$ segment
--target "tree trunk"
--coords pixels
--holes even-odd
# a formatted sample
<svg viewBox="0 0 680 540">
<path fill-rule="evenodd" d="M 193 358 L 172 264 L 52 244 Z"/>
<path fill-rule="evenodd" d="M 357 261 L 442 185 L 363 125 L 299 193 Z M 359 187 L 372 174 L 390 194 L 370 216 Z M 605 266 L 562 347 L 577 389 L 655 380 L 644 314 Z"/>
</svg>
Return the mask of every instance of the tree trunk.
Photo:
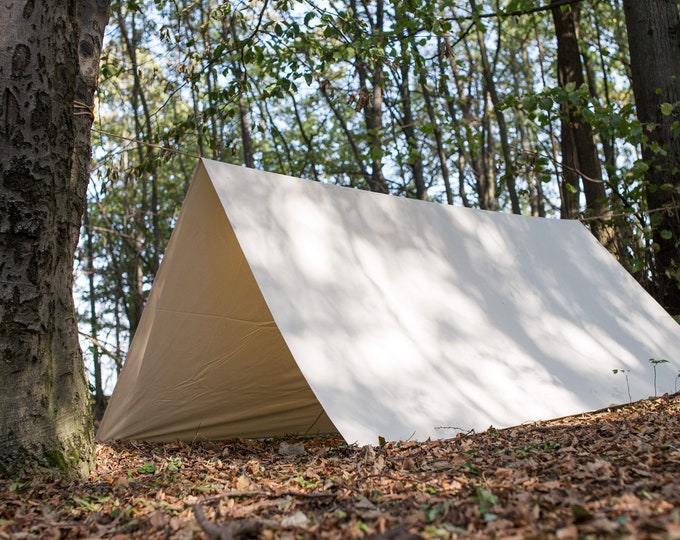
<svg viewBox="0 0 680 540">
<path fill-rule="evenodd" d="M 578 162 L 573 130 L 566 119 L 568 116 L 568 108 L 566 104 L 560 104 L 561 117 L 560 128 L 560 143 L 562 170 L 560 177 L 560 198 L 561 202 L 560 215 L 561 219 L 577 219 L 580 211 L 579 203 L 580 193 L 580 185 L 578 172 Z"/>
<path fill-rule="evenodd" d="M 680 217 L 678 208 L 680 183 L 680 137 L 671 125 L 680 121 L 680 18 L 677 2 L 668 0 L 623 0 L 630 52 L 633 87 L 638 118 L 647 128 L 648 142 L 642 149 L 643 158 L 649 165 L 646 177 L 646 198 L 653 228 L 653 242 L 658 247 L 655 254 L 653 277 L 656 298 L 672 315 L 680 315 Z M 654 151 L 656 145 L 663 151 Z"/>
<path fill-rule="evenodd" d="M 452 124 L 462 124 L 462 129 L 465 133 L 465 137 L 459 136 L 458 146 L 459 194 L 465 207 L 470 207 L 465 188 L 465 164 L 470 167 L 475 178 L 475 188 L 479 194 L 479 208 L 490 210 L 498 210 L 495 181 L 485 176 L 481 149 L 475 139 L 474 127 L 477 122 L 472 112 L 470 94 L 466 93 L 458 66 L 453 54 L 453 46 L 449 35 L 445 34 L 440 42 L 439 66 L 441 79 L 446 79 L 444 64 L 448 64 L 451 71 L 458 95 L 457 99 L 450 94 L 447 85 L 440 85 L 446 104 Z M 458 120 L 455 108 L 457 102 L 460 107 L 463 121 Z"/>
<path fill-rule="evenodd" d="M 305 176 L 306 165 L 309 164 L 311 171 L 311 179 L 317 181 L 321 180 L 317 169 L 316 160 L 312 137 L 308 135 L 301 115 L 298 108 L 294 93 L 289 91 L 288 94 L 291 101 L 296 122 L 300 131 L 300 135 L 307 148 L 307 158 L 302 163 L 298 176 Z"/>
<path fill-rule="evenodd" d="M 134 212 L 138 221 L 137 234 L 142 234 L 148 228 L 145 222 L 151 215 L 153 240 L 153 248 L 146 271 L 153 276 L 157 273 L 161 257 L 161 235 L 159 219 L 158 180 L 158 162 L 154 155 L 154 150 L 151 146 L 145 145 L 141 142 L 154 143 L 152 115 L 147 100 L 145 87 L 140 76 L 142 69 L 138 61 L 139 33 L 133 12 L 129 29 L 121 6 L 119 5 L 117 15 L 118 25 L 124 46 L 130 61 L 133 80 L 132 94 L 130 100 L 132 104 L 136 143 L 139 163 L 145 166 L 138 169 L 141 182 L 141 208 Z M 151 184 L 151 201 L 149 207 L 148 194 L 148 188 Z M 142 303 L 146 297 L 142 292 Z M 134 325 L 135 329 L 138 321 Z"/>
<path fill-rule="evenodd" d="M 3 14 L 0 21 L 0 76 L 5 83 L 0 104 L 0 419 L 0 475 L 16 475 L 43 467 L 84 476 L 93 463 L 93 435 L 89 406 L 90 400 L 79 343 L 72 291 L 73 262 L 85 199 L 90 157 L 89 132 L 93 118 L 92 106 L 104 29 L 108 16 L 108 1 L 90 0 L 56 2 L 2 2 Z"/>
<path fill-rule="evenodd" d="M 598 240 L 612 252 L 616 252 L 612 225 L 606 222 L 611 213 L 607 203 L 602 174 L 602 169 L 597 152 L 591 126 L 583 120 L 578 108 L 567 102 L 562 108 L 562 151 L 563 167 L 565 179 L 562 186 L 563 208 L 566 212 L 565 218 L 574 218 L 575 204 L 576 173 L 582 178 L 586 204 L 589 214 L 597 217 L 591 221 L 591 231 Z M 562 88 L 572 82 L 578 90 L 585 82 L 577 34 L 578 8 L 569 6 L 556 6 L 551 9 L 557 38 L 558 52 L 557 62 L 559 83 Z"/>
<path fill-rule="evenodd" d="M 502 178 L 506 183 L 513 213 L 516 214 L 522 214 L 516 189 L 516 176 L 514 163 L 514 159 L 510 150 L 509 136 L 504 114 L 500 106 L 500 99 L 496 89 L 496 85 L 488 58 L 485 42 L 484 34 L 479 25 L 476 25 L 476 35 L 479 48 L 482 70 L 486 88 L 492 103 L 498 127 L 502 153 L 505 164 L 505 172 Z M 475 0 L 470 0 L 470 7 L 474 15 L 478 14 Z"/>
<path fill-rule="evenodd" d="M 401 129 L 405 139 L 408 152 L 407 160 L 415 187 L 415 195 L 417 199 L 427 200 L 427 188 L 424 176 L 423 160 L 416 133 L 412 102 L 411 92 L 409 84 L 410 80 L 412 58 L 409 52 L 409 43 L 404 32 L 400 37 L 401 47 L 401 58 L 399 64 L 401 79 L 398 83 L 401 109 Z M 412 52 L 414 56 L 418 54 L 418 49 L 414 45 Z M 399 8 L 395 6 L 397 13 Z"/>
<path fill-rule="evenodd" d="M 426 107 L 428 117 L 433 128 L 433 134 L 435 138 L 436 146 L 436 152 L 440 166 L 441 173 L 445 188 L 446 200 L 448 205 L 453 205 L 454 201 L 450 178 L 450 172 L 447 163 L 447 154 L 444 145 L 441 127 L 439 125 L 432 102 L 431 93 L 426 81 L 424 74 L 421 73 L 420 80 L 421 89 Z"/>
<path fill-rule="evenodd" d="M 136 20 L 136 12 L 125 13 L 122 5 L 118 5 L 116 20 L 124 50 L 129 60 L 133 83 L 131 93 L 128 98 L 132 106 L 132 116 L 134 127 L 135 148 L 139 167 L 128 166 L 124 174 L 126 178 L 123 200 L 125 204 L 124 215 L 132 217 L 127 223 L 126 233 L 130 239 L 123 244 L 125 248 L 122 252 L 122 263 L 126 266 L 127 286 L 119 292 L 125 296 L 125 290 L 129 291 L 128 308 L 129 331 L 131 340 L 140 321 L 146 297 L 143 286 L 145 273 L 156 274 L 160 259 L 160 240 L 157 213 L 157 197 L 154 199 L 152 186 L 152 203 L 149 207 L 149 184 L 156 184 L 157 168 L 150 148 L 143 143 L 153 141 L 151 116 L 146 97 L 146 91 L 141 75 L 142 68 L 138 61 L 138 53 L 140 33 Z M 147 220 L 152 215 L 154 235 L 153 251 L 150 258 L 145 256 L 144 248 L 146 244 Z"/>
<path fill-rule="evenodd" d="M 97 313 L 97 299 L 95 281 L 93 229 L 89 218 L 88 205 L 85 204 L 84 209 L 83 222 L 85 234 L 85 258 L 86 264 L 85 271 L 87 275 L 88 283 L 89 321 L 90 329 L 92 361 L 94 377 L 94 392 L 93 417 L 101 419 L 107 404 L 103 389 L 102 372 L 98 333 L 99 327 Z"/>
<path fill-rule="evenodd" d="M 383 144 L 383 98 L 384 84 L 381 60 L 374 60 L 374 65 L 370 66 L 370 60 L 365 59 L 365 52 L 357 52 L 355 63 L 359 79 L 359 95 L 357 101 L 357 111 L 363 110 L 370 154 L 371 172 L 369 179 L 369 189 L 374 192 L 389 193 L 389 188 L 383 172 L 382 158 L 384 153 Z M 377 0 L 375 8 L 375 21 L 364 3 L 367 18 L 371 21 L 371 39 L 375 40 L 376 44 L 383 40 L 383 0 Z M 356 2 L 352 0 L 350 6 L 355 17 L 358 17 Z M 362 36 L 358 34 L 357 41 L 359 42 Z M 359 28 L 361 23 L 357 23 Z"/>
<path fill-rule="evenodd" d="M 329 89 L 332 91 L 330 81 L 324 80 L 319 85 L 320 91 L 346 137 L 348 144 L 350 145 L 351 153 L 355 160 L 358 172 L 361 176 L 366 185 L 370 185 L 371 178 L 365 166 L 356 138 L 350 129 L 346 120 L 334 102 L 333 98 Z M 350 173 L 350 178 L 356 175 Z"/>
</svg>

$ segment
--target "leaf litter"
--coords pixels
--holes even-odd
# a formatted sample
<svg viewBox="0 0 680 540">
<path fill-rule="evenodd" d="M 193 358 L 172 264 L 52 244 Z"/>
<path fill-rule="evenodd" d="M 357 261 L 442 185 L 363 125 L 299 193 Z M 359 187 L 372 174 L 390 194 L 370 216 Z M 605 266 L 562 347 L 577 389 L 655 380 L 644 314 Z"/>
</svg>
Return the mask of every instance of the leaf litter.
<svg viewBox="0 0 680 540">
<path fill-rule="evenodd" d="M 623 538 L 680 539 L 680 393 L 587 414 L 480 433 L 459 434 L 456 438 L 423 442 L 391 442 L 374 447 L 349 445 L 337 436 L 161 444 L 123 442 L 98 446 L 96 469 L 86 482 L 38 479 L 0 479 L 0 539 L 68 538 L 107 539 L 271 539 L 362 538 L 402 540 L 452 538 Z"/>
</svg>

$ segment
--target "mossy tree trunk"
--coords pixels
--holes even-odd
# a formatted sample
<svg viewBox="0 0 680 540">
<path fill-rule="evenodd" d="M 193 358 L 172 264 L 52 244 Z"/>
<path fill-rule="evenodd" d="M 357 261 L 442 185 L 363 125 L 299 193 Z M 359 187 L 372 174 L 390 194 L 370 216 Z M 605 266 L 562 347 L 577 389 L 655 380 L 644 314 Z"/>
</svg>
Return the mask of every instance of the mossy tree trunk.
<svg viewBox="0 0 680 540">
<path fill-rule="evenodd" d="M 73 474 L 86 474 L 93 460 L 93 438 L 89 396 L 79 344 L 72 291 L 73 263 L 85 200 L 91 154 L 89 138 L 93 115 L 92 107 L 104 29 L 107 21 L 110 0 L 64 0 L 57 2 L 36 2 L 32 0 L 1 2 L 4 11 L 0 21 L 0 79 L 4 83 L 0 100 L 0 474 L 16 476 L 41 468 L 56 469 Z"/>
</svg>

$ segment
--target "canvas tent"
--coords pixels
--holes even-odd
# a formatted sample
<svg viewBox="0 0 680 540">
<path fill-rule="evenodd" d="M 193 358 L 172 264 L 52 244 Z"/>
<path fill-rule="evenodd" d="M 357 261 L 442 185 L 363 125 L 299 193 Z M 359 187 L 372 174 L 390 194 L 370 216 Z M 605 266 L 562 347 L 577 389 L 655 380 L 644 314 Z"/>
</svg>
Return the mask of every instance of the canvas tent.
<svg viewBox="0 0 680 540">
<path fill-rule="evenodd" d="M 671 360 L 657 369 L 657 393 L 672 391 L 680 357 L 680 328 L 578 222 L 524 217 L 449 206 L 350 189 L 202 160 L 196 171 L 125 364 L 98 432 L 98 440 L 133 439 L 156 441 L 215 439 L 339 431 L 348 442 L 377 444 L 379 435 L 389 440 L 451 437 L 461 430 L 506 426 L 587 411 L 630 400 L 650 396 L 655 392 L 651 358 Z"/>
</svg>

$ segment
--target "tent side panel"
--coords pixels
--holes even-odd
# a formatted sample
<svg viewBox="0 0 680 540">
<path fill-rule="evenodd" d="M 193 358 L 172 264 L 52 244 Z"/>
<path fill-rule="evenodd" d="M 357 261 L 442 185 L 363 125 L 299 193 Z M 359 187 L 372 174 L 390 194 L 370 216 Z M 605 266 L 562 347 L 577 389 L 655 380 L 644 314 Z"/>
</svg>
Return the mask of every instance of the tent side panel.
<svg viewBox="0 0 680 540">
<path fill-rule="evenodd" d="M 336 431 L 299 370 L 274 321 L 202 164 L 197 170 L 157 276 L 140 324 L 98 433 L 98 440 L 131 439 L 157 441 L 219 439 L 234 437 L 259 437 L 287 433 Z"/>
<path fill-rule="evenodd" d="M 454 207 L 349 189 L 207 161 L 206 166 L 223 206 L 278 327 L 309 384 L 334 423 L 348 442 L 376 443 L 380 435 L 388 439 L 449 437 L 462 430 L 499 427 L 578 413 L 629 401 L 626 379 L 612 370 L 626 370 L 633 400 L 655 394 L 650 358 L 680 359 L 680 328 L 578 222 L 532 218 Z M 658 366 L 657 393 L 672 391 L 675 378 L 673 365 Z"/>
</svg>

